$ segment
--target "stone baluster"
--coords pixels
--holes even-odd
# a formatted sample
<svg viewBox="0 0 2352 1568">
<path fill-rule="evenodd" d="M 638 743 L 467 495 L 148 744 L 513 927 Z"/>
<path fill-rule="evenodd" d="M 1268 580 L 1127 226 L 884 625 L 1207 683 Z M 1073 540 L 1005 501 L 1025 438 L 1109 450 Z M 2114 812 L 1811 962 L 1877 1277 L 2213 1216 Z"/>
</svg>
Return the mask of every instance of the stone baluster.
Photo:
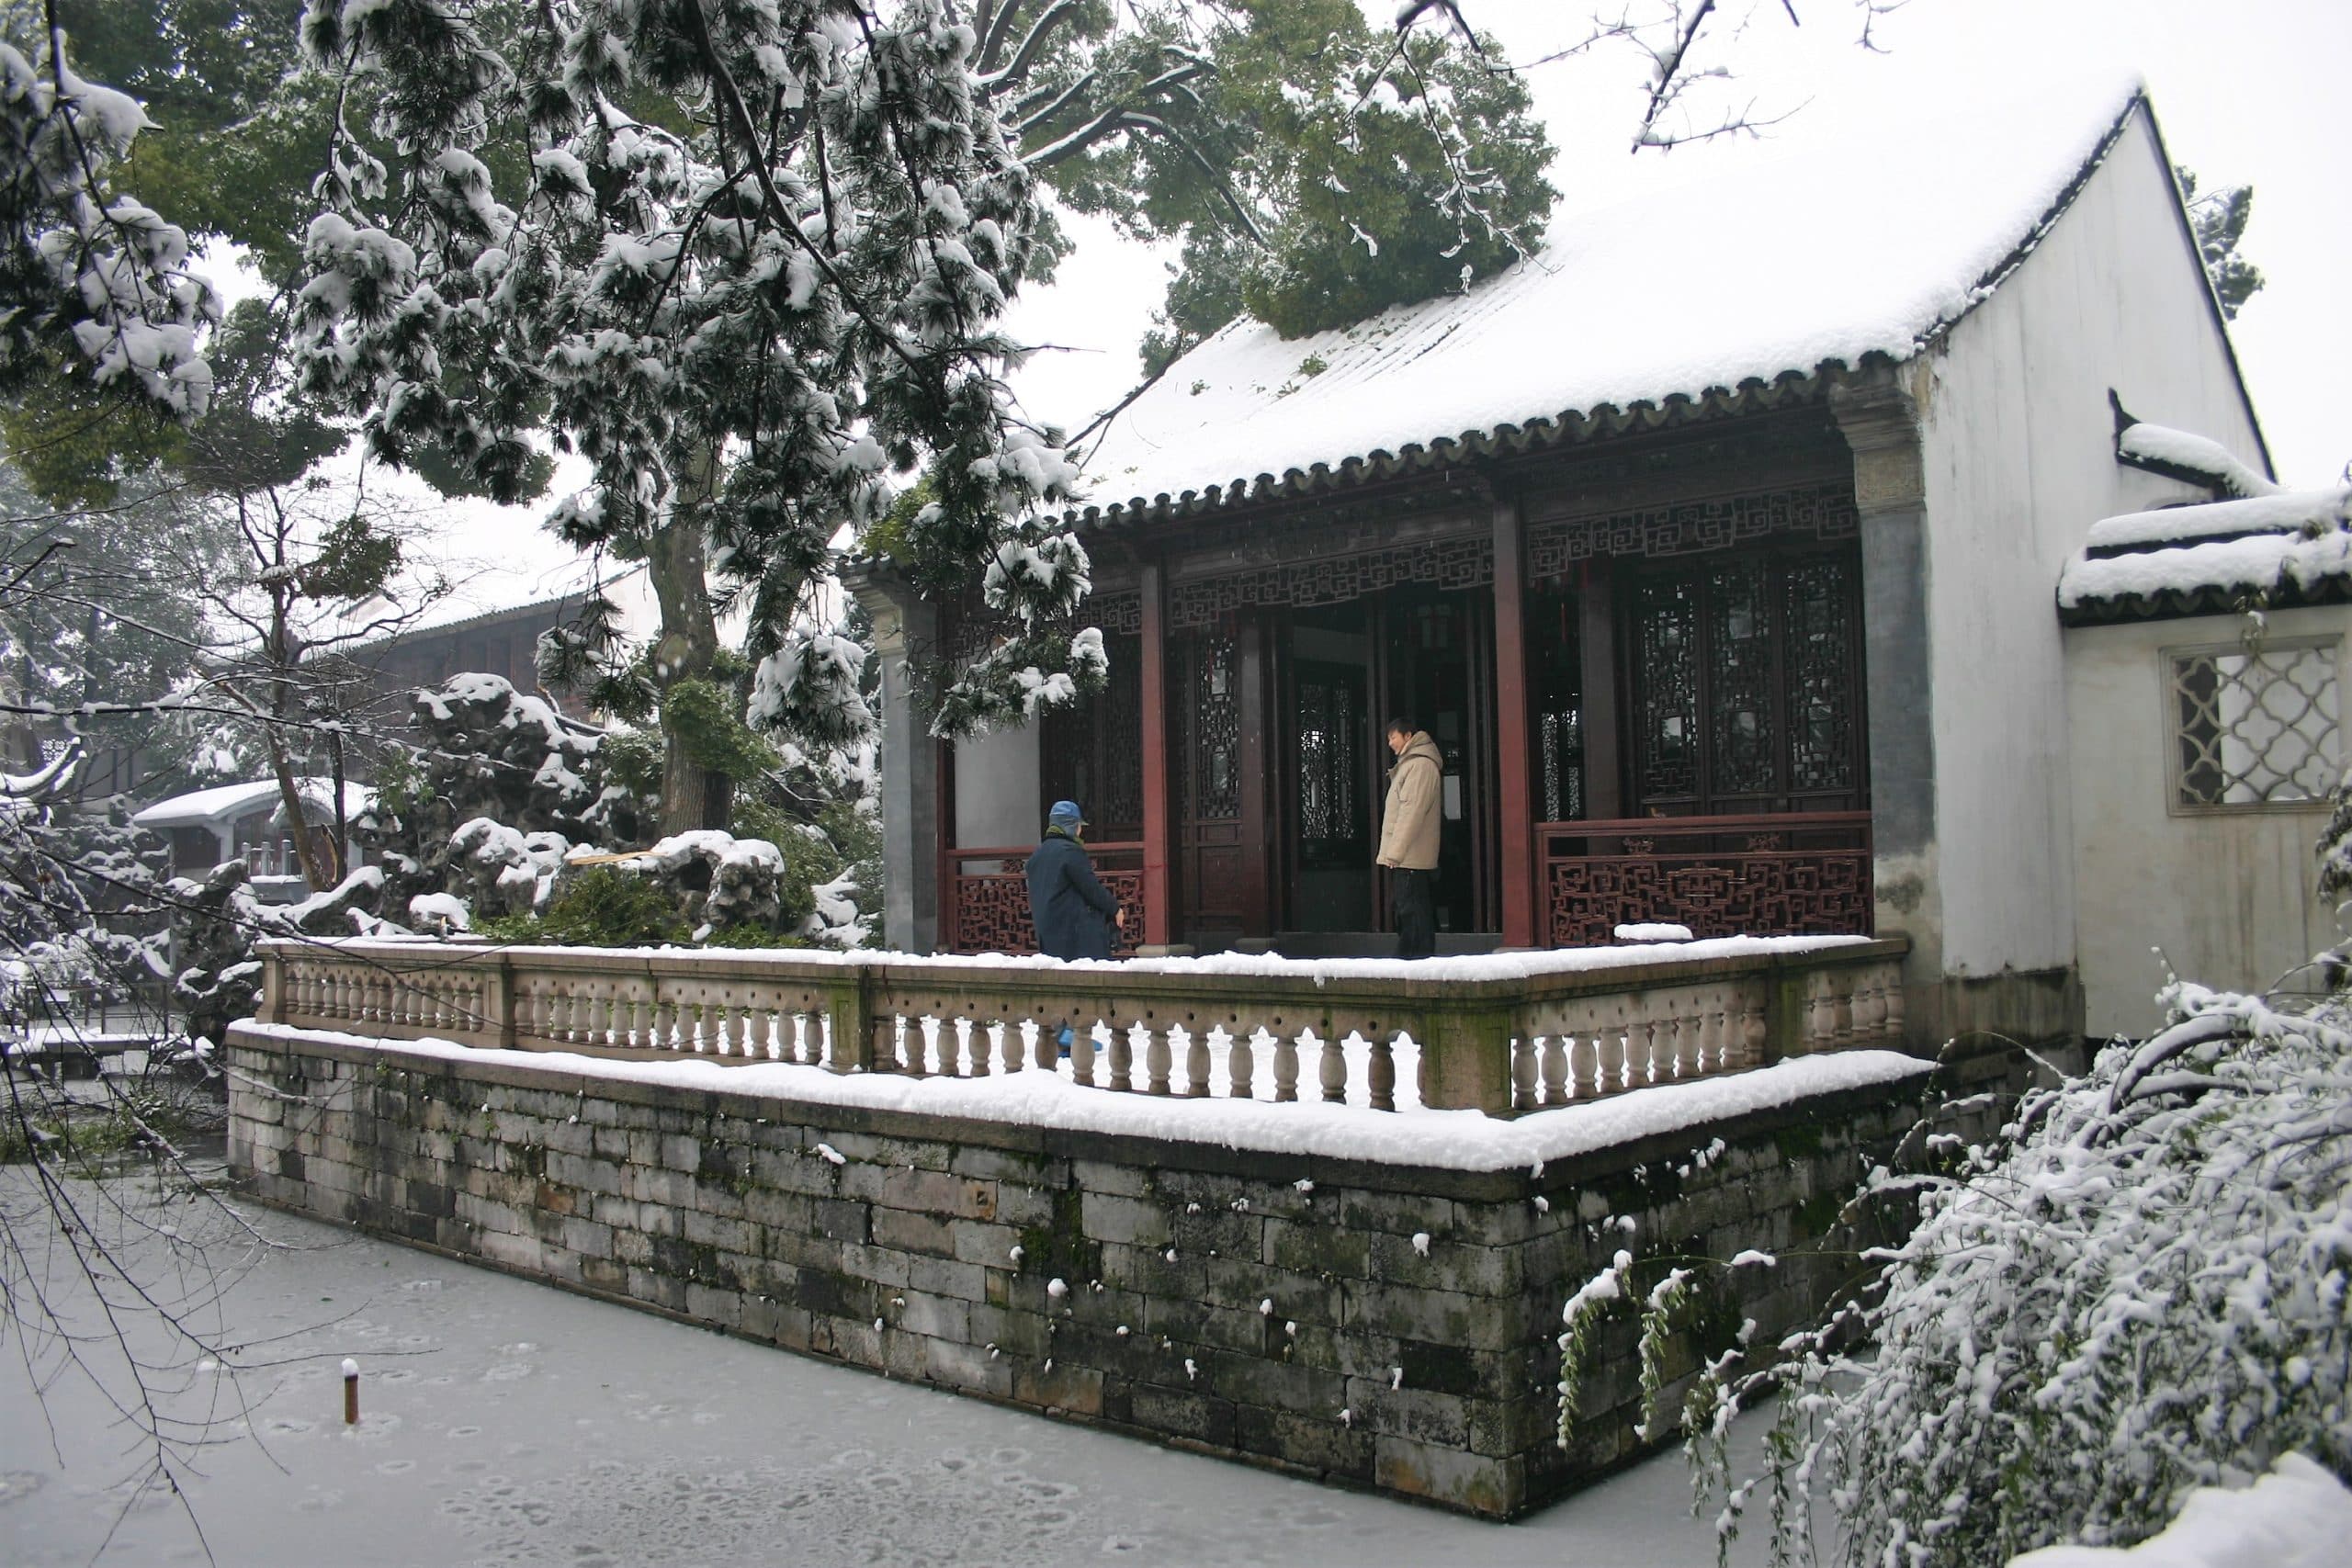
<svg viewBox="0 0 2352 1568">
<path fill-rule="evenodd" d="M 1828 976 L 1817 970 L 1809 977 L 1809 1003 L 1805 1037 L 1808 1049 L 1815 1052 L 1827 1050 L 1835 1040 L 1835 1008 L 1830 999 Z"/>
<path fill-rule="evenodd" d="M 1652 1067 L 1655 1053 L 1655 1022 L 1651 1014 L 1645 1010 L 1638 1013 L 1629 1023 L 1626 1032 L 1626 1046 L 1623 1077 L 1617 1087 L 1623 1089 L 1643 1087 L 1653 1081 Z"/>
<path fill-rule="evenodd" d="M 1904 1021 L 1905 996 L 1899 970 L 1892 967 L 1887 972 L 1883 993 L 1885 1016 L 1883 1024 L 1883 1042 L 1891 1048 L 1900 1048 L 1905 1041 Z"/>
<path fill-rule="evenodd" d="M 1396 1077 L 1392 1039 L 1385 1037 L 1371 1043 L 1369 1064 L 1369 1105 L 1374 1111 L 1396 1111 L 1395 1091 Z"/>
<path fill-rule="evenodd" d="M 1696 1077 L 1708 1070 L 1707 1043 L 1710 1035 L 1712 1015 L 1709 992 L 1693 993 L 1690 1003 L 1682 1017 L 1678 1037 L 1676 1073 L 1678 1078 Z"/>
<path fill-rule="evenodd" d="M 1232 1037 L 1227 1058 L 1230 1098 L 1253 1099 L 1255 1065 L 1254 1041 L 1257 1036 L 1264 1034 L 1262 1030 L 1253 1030 L 1250 1034 L 1237 1034 Z"/>
<path fill-rule="evenodd" d="M 1187 1085 L 1185 1093 L 1188 1098 L 1206 1097 L 1210 1092 L 1210 1077 L 1212 1059 L 1208 1030 L 1188 1031 L 1185 1055 Z"/>
<path fill-rule="evenodd" d="M 1837 974 L 1832 979 L 1834 1042 L 1835 1048 L 1843 1050 L 1855 1044 L 1855 1016 L 1852 971 Z"/>
<path fill-rule="evenodd" d="M 1282 1104 L 1297 1100 L 1297 1085 L 1299 1073 L 1298 1043 L 1291 1034 L 1285 1033 L 1275 1040 L 1272 1059 L 1272 1072 L 1274 1083 L 1274 1100 Z M 1328 1052 L 1334 1046 L 1318 1039 L 1317 1044 L 1318 1052 Z"/>
<path fill-rule="evenodd" d="M 1070 1059 L 1074 1081 L 1080 1085 L 1091 1087 L 1095 1082 L 1095 1066 L 1097 1052 L 1091 1021 L 1083 1024 L 1074 1023 Z"/>
<path fill-rule="evenodd" d="M 1546 1038 L 1526 1037 L 1514 1042 L 1510 1062 L 1513 1110 L 1524 1111 L 1538 1105 L 1539 1057 Z"/>
<path fill-rule="evenodd" d="M 1125 1022 L 1114 1019 L 1110 1025 L 1107 1055 L 1109 1080 L 1106 1087 L 1114 1091 L 1127 1092 L 1131 1090 L 1134 1055 L 1130 1029 Z"/>
<path fill-rule="evenodd" d="M 1148 1032 L 1145 1055 L 1148 1093 L 1159 1096 L 1170 1096 L 1171 1091 L 1172 1050 L 1167 1027 L 1153 1027 Z"/>
<path fill-rule="evenodd" d="M 1595 1094 L 1605 1095 L 1617 1092 L 1627 1087 L 1633 1049 L 1632 1039 L 1633 1023 L 1629 1021 L 1621 1026 L 1604 1028 L 1598 1040 L 1598 1068 L 1595 1079 Z"/>
<path fill-rule="evenodd" d="M 1540 1047 L 1539 1077 L 1541 1088 L 1540 1104 L 1555 1107 L 1565 1102 L 1568 1095 L 1569 1055 L 1571 1041 L 1580 1039 L 1580 1035 L 1555 1032 L 1543 1037 Z"/>
<path fill-rule="evenodd" d="M 1366 1038 L 1359 1032 L 1351 1032 L 1340 1039 L 1324 1042 L 1317 1063 L 1317 1085 L 1319 1100 L 1325 1104 L 1343 1104 L 1346 1096 L 1348 1040 Z"/>
<path fill-rule="evenodd" d="M 1883 994 L 1875 972 L 1864 972 L 1858 976 L 1853 994 L 1853 1043 L 1859 1045 L 1875 1044 L 1879 1038 L 1883 1014 Z"/>
<path fill-rule="evenodd" d="M 1764 1064 L 1770 1032 L 1765 1004 L 1760 986 L 1750 989 L 1744 998 L 1739 1013 L 1737 1052 L 1734 1066 L 1742 1068 L 1761 1067 Z"/>
<path fill-rule="evenodd" d="M 1032 1066 L 1035 1070 L 1056 1071 L 1058 1055 L 1057 1025 L 1042 1020 L 1032 1020 L 1023 1026 L 1028 1032 Z"/>
<path fill-rule="evenodd" d="M 763 1001 L 745 1009 L 746 1039 L 744 1054 L 754 1060 L 776 1060 L 781 1054 L 775 1049 L 772 1034 L 774 1015 L 767 1005 Z"/>
<path fill-rule="evenodd" d="M 1020 1027 L 1017 1020 L 1008 1018 L 993 1021 L 989 1025 L 984 1047 L 981 1054 L 984 1057 L 993 1052 L 995 1073 L 1003 1074 L 1017 1072 L 1022 1065 L 1020 1048 Z"/>
<path fill-rule="evenodd" d="M 1568 1052 L 1570 1075 L 1574 1096 L 1580 1100 L 1589 1100 L 1603 1092 L 1600 1087 L 1600 1052 L 1599 1040 L 1607 1036 L 1598 1036 L 1590 1031 L 1581 1031 L 1571 1039 Z"/>
</svg>

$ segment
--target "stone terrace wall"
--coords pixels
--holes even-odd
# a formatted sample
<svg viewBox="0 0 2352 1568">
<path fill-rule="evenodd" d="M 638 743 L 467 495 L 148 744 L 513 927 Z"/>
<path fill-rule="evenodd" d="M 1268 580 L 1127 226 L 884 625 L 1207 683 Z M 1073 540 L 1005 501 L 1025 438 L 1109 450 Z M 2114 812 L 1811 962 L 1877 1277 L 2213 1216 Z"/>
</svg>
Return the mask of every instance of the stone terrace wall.
<svg viewBox="0 0 2352 1568">
<path fill-rule="evenodd" d="M 1686 1360 L 1721 1348 L 1747 1315 L 1768 1344 L 1852 1279 L 1856 1235 L 1838 1213 L 1867 1154 L 1881 1155 L 1914 1120 L 1916 1100 L 1884 1089 L 1850 1093 L 1530 1170 L 1479 1173 L 1346 1162 L 628 1083 L 549 1066 L 468 1062 L 241 1027 L 232 1032 L 232 1167 L 260 1200 L 798 1351 L 1278 1468 L 1507 1518 L 1634 1456 L 1638 1397 L 1631 1314 L 1608 1325 L 1571 1450 L 1555 1443 L 1557 1337 L 1564 1299 L 1623 1245 L 1639 1255 L 1775 1251 L 1781 1266 L 1727 1274 L 1679 1350 Z"/>
</svg>

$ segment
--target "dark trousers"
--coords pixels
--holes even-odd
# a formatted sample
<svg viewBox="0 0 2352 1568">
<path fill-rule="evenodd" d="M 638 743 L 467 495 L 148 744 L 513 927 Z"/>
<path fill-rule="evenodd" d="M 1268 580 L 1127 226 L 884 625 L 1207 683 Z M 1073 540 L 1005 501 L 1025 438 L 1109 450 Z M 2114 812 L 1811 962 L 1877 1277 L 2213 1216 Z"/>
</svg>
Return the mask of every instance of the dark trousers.
<svg viewBox="0 0 2352 1568">
<path fill-rule="evenodd" d="M 1397 937 L 1397 957 L 1414 959 L 1432 956 L 1435 948 L 1434 897 L 1434 871 L 1394 867 L 1390 872 L 1393 916 Z"/>
</svg>

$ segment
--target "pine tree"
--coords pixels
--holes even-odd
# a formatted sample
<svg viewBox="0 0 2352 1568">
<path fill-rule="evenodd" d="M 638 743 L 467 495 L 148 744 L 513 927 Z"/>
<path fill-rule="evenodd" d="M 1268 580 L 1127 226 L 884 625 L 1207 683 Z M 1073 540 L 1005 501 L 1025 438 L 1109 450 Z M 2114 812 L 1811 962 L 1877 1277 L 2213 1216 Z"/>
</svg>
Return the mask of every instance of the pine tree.
<svg viewBox="0 0 2352 1568">
<path fill-rule="evenodd" d="M 2247 300 L 2266 284 L 2261 271 L 2236 254 L 2251 214 L 2254 193 L 2252 186 L 2228 186 L 2199 197 L 2198 176 L 2184 165 L 2174 167 L 2202 262 L 2225 320 L 2233 320 Z"/>
</svg>

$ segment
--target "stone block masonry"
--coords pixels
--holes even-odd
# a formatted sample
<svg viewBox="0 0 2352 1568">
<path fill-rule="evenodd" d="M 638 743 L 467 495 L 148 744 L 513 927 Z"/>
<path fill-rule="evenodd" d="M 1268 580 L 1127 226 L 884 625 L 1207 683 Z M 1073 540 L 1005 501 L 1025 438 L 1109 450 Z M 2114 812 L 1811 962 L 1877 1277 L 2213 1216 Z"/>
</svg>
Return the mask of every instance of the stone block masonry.
<svg viewBox="0 0 2352 1568">
<path fill-rule="evenodd" d="M 1772 1252 L 1780 1265 L 1716 1272 L 1678 1351 L 1687 1369 L 1726 1346 L 1747 1318 L 1768 1345 L 1859 1279 L 1860 1219 L 1841 1208 L 1868 1158 L 1883 1157 L 1917 1116 L 1917 1099 L 1880 1089 L 1841 1092 L 1528 1170 L 1482 1172 L 1335 1160 L 679 1088 L 542 1066 L 240 1028 L 231 1033 L 231 1165 L 250 1193 L 266 1201 L 786 1348 L 1230 1458 L 1508 1519 L 1642 1452 L 1633 1319 L 1607 1324 L 1571 1449 L 1556 1442 L 1557 1337 L 1563 1301 L 1623 1246 L 1646 1260 Z"/>
</svg>

